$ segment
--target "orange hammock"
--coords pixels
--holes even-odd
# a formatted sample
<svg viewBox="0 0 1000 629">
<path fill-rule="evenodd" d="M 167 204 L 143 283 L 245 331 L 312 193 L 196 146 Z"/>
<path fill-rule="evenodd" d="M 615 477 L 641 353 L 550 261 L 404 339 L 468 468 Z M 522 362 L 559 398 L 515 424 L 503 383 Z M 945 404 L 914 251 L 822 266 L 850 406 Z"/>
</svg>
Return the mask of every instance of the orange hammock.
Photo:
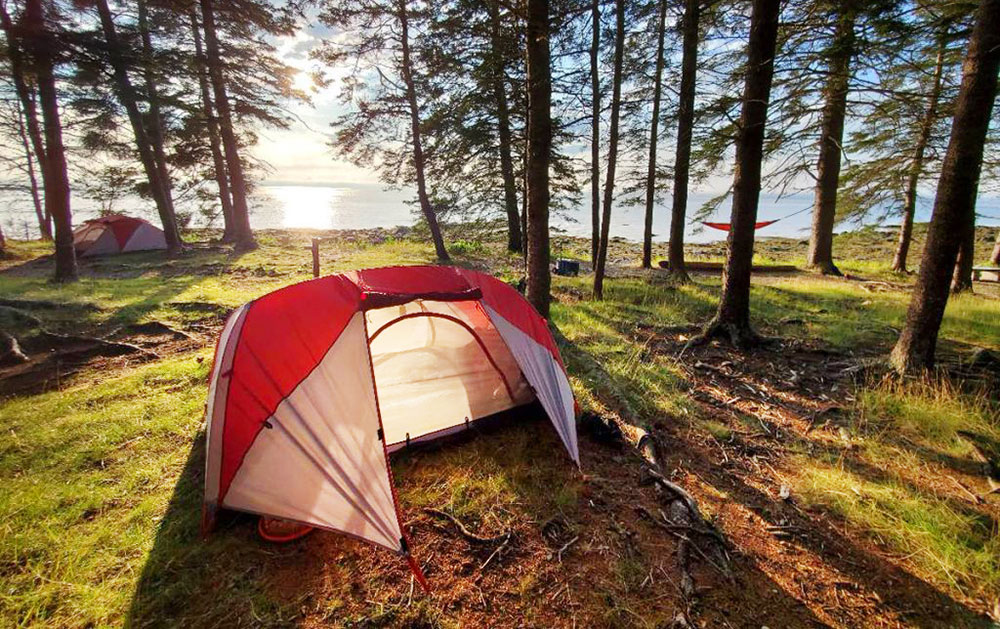
<svg viewBox="0 0 1000 629">
<path fill-rule="evenodd" d="M 715 229 L 729 232 L 731 228 L 731 223 L 702 222 L 703 225 Z M 764 221 L 755 223 L 755 230 L 768 226 L 776 222 L 781 219 L 775 219 L 777 220 Z"/>
</svg>

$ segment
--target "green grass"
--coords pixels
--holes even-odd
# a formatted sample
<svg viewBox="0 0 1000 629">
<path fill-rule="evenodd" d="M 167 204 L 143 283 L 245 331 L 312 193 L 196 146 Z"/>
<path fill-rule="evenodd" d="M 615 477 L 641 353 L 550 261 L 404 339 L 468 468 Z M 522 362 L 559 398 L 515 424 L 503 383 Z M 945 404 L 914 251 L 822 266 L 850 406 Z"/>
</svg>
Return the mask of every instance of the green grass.
<svg viewBox="0 0 1000 629">
<path fill-rule="evenodd" d="M 958 436 L 958 431 L 974 432 L 1000 444 L 1000 403 L 986 392 L 964 392 L 944 380 L 878 384 L 861 392 L 850 415 L 850 430 L 857 454 L 798 456 L 793 466 L 797 471 L 797 488 L 806 501 L 829 508 L 839 516 L 907 558 L 921 573 L 973 596 L 996 596 L 1000 589 L 1000 535 L 995 521 L 981 510 L 973 509 L 965 500 L 949 496 L 955 488 L 946 478 L 960 476 L 961 470 L 948 470 L 949 462 L 974 460 L 972 444 Z"/>
</svg>

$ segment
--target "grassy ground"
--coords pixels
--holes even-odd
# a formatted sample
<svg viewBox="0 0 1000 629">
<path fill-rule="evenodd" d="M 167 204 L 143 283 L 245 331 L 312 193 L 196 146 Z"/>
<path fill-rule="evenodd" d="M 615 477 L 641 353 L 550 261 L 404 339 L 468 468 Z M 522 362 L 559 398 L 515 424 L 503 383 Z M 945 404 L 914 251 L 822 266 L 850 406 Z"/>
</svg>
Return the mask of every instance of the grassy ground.
<svg viewBox="0 0 1000 629">
<path fill-rule="evenodd" d="M 584 478 L 549 453 L 555 442 L 543 423 L 393 461 L 404 509 L 436 590 L 430 597 L 412 593 L 405 568 L 385 554 L 325 533 L 283 548 L 260 543 L 249 518 L 233 518 L 209 541 L 198 540 L 203 458 L 202 412 L 214 337 L 225 311 L 258 295 L 311 276 L 307 234 L 276 232 L 261 236 L 262 249 L 239 257 L 218 246 L 197 245 L 177 260 L 147 253 L 84 263 L 79 284 L 53 285 L 43 244 L 15 242 L 0 271 L 0 297 L 65 303 L 58 311 L 33 311 L 52 331 L 98 335 L 124 325 L 158 320 L 194 335 L 199 346 L 145 361 L 120 356 L 61 378 L 58 389 L 0 401 L 0 624 L 7 626 L 417 626 L 661 626 L 684 604 L 670 582 L 674 543 L 634 520 L 633 502 L 656 503 L 648 488 L 637 490 L 627 457 L 583 440 Z M 655 432 L 671 468 L 735 546 L 739 585 L 731 586 L 702 573 L 707 589 L 696 611 L 709 626 L 860 626 L 984 626 L 1000 595 L 1000 543 L 997 496 L 976 499 L 990 489 L 966 432 L 1000 444 L 1000 407 L 996 392 L 934 383 L 854 382 L 832 367 L 798 367 L 816 354 L 847 362 L 889 350 L 905 312 L 910 278 L 893 278 L 883 262 L 863 258 L 841 265 L 853 273 L 890 281 L 862 282 L 798 274 L 758 278 L 752 295 L 756 326 L 784 339 L 785 355 L 728 356 L 724 347 L 681 357 L 684 334 L 667 329 L 708 319 L 719 296 L 719 278 L 703 274 L 693 286 L 672 286 L 659 274 L 630 267 L 636 248 L 620 243 L 613 248 L 614 274 L 602 303 L 589 300 L 589 277 L 555 279 L 553 317 L 580 405 L 643 424 Z M 942 330 L 942 353 L 955 363 L 976 346 L 1000 350 L 1000 298 L 982 289 L 950 302 Z M 342 235 L 323 246 L 322 271 L 429 262 L 434 252 L 423 242 Z M 516 549 L 486 570 L 476 549 L 464 549 L 420 512 L 425 505 L 447 510 L 482 534 L 515 531 Z M 458 262 L 516 279 L 519 261 L 494 243 L 464 242 L 453 248 Z M 558 563 L 541 529 L 554 516 L 581 540 Z M 777 539 L 766 527 L 785 521 L 809 530 L 801 538 Z M 761 249 L 764 260 L 795 260 L 801 253 L 783 245 Z M 558 252 L 581 252 L 586 245 L 562 237 L 553 244 Z M 871 250 L 853 235 L 837 239 L 851 250 Z M 779 486 L 788 485 L 792 499 L 779 499 Z M 614 531 L 623 528 L 635 534 L 633 543 Z"/>
</svg>

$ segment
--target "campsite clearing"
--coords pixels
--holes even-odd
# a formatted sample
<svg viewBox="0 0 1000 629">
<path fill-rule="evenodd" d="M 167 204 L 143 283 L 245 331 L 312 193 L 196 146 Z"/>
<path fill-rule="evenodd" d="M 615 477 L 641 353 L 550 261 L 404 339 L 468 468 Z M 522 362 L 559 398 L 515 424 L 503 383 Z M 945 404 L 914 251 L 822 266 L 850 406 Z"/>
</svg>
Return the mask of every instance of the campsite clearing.
<svg viewBox="0 0 1000 629">
<path fill-rule="evenodd" d="M 260 250 L 240 256 L 213 245 L 194 245 L 176 259 L 154 252 L 82 261 L 80 283 L 63 287 L 48 282 L 52 267 L 38 244 L 9 243 L 13 256 L 0 262 L 0 318 L 14 336 L 71 335 L 140 348 L 116 353 L 101 345 L 77 361 L 52 361 L 42 368 L 52 376 L 40 387 L 8 391 L 0 414 L 0 625 L 66 627 L 103 626 L 461 626 L 666 626 L 682 610 L 706 626 L 988 627 L 1000 594 L 1000 494 L 993 493 L 983 453 L 1000 443 L 1000 407 L 995 366 L 971 360 L 977 347 L 1000 352 L 1000 303 L 993 284 L 949 301 L 940 353 L 947 368 L 975 377 L 968 385 L 882 381 L 865 364 L 890 348 L 905 310 L 911 278 L 894 276 L 871 260 L 845 261 L 841 268 L 866 280 L 787 274 L 755 278 L 754 321 L 779 344 L 747 356 L 714 346 L 682 351 L 693 324 L 707 319 L 719 295 L 717 274 L 698 274 L 695 286 L 670 286 L 662 273 L 625 265 L 638 258 L 637 247 L 614 242 L 605 302 L 590 301 L 589 278 L 554 278 L 553 320 L 577 399 L 584 410 L 629 421 L 651 430 L 672 480 L 688 490 L 729 543 L 733 582 L 695 552 L 691 561 L 697 596 L 685 599 L 675 557 L 679 539 L 648 519 L 662 507 L 654 487 L 643 482 L 637 455 L 580 428 L 582 475 L 575 471 L 544 418 L 530 418 L 437 448 L 399 453 L 392 462 L 405 526 L 434 591 L 424 596 L 399 558 L 335 534 L 319 532 L 284 547 L 260 541 L 253 517 L 230 516 L 208 542 L 199 539 L 204 461 L 203 411 L 214 341 L 229 310 L 252 298 L 311 276 L 310 233 L 263 233 Z M 434 251 L 426 243 L 375 232 L 338 234 L 321 249 L 323 272 L 432 261 Z M 452 248 L 460 264 L 515 281 L 518 262 L 498 241 Z M 764 240 L 761 260 L 794 264 L 800 254 L 794 241 L 770 248 Z M 429 509 L 445 512 L 492 544 L 472 543 Z M 563 255 L 586 249 L 586 244 L 559 236 L 552 246 Z M 875 250 L 849 234 L 853 251 Z"/>
</svg>

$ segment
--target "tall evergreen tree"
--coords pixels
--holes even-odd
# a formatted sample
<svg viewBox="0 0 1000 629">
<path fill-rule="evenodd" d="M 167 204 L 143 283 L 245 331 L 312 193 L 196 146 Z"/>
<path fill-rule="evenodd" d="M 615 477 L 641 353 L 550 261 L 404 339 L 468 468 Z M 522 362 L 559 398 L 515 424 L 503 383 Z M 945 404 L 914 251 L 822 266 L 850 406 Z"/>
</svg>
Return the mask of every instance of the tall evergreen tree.
<svg viewBox="0 0 1000 629">
<path fill-rule="evenodd" d="M 836 218 L 836 205 L 841 163 L 844 124 L 847 112 L 847 96 L 851 73 L 852 60 L 855 54 L 857 8 L 853 0 L 836 3 L 835 14 L 836 28 L 826 53 L 828 64 L 819 145 L 819 157 L 816 170 L 815 198 L 809 247 L 807 257 L 807 266 L 824 274 L 841 275 L 832 258 L 833 231 Z"/>
<path fill-rule="evenodd" d="M 223 61 L 215 19 L 215 0 L 200 0 L 202 19 L 202 26 L 205 37 L 206 59 L 214 95 L 220 133 L 223 145 L 232 201 L 233 225 L 232 235 L 237 251 L 246 251 L 255 249 L 257 245 L 249 223 L 249 209 L 247 201 L 247 183 L 229 99 L 227 78 L 224 71 Z"/>
<path fill-rule="evenodd" d="M 41 128 L 39 124 L 37 110 L 35 101 L 36 97 L 34 88 L 29 82 L 25 65 L 23 45 L 19 38 L 5 4 L 0 2 L 0 21 L 6 40 L 10 77 L 20 104 L 19 109 L 23 118 L 22 130 L 30 140 L 30 150 L 25 146 L 26 154 L 32 153 L 34 160 L 38 162 L 43 182 L 47 171 L 45 163 L 46 153 Z M 32 193 L 42 238 L 46 240 L 52 240 L 52 218 L 45 210 L 38 207 L 38 194 Z M 28 159 L 29 174 L 33 191 L 37 189 L 31 155 Z"/>
<path fill-rule="evenodd" d="M 52 217 L 55 229 L 55 280 L 62 282 L 76 281 L 78 275 L 72 230 L 69 180 L 62 135 L 62 128 L 55 73 L 57 56 L 62 47 L 47 20 L 42 0 L 26 0 L 20 39 L 29 59 L 29 64 L 37 86 L 44 133 L 44 195 L 47 214 Z"/>
<path fill-rule="evenodd" d="M 677 132 L 675 154 L 668 262 L 671 273 L 676 280 L 684 282 L 690 281 L 685 269 L 684 246 L 684 234 L 687 218 L 688 193 L 695 106 L 699 25 L 701 8 L 698 0 L 684 0 L 684 12 L 681 24 L 682 36 L 682 53 L 680 87 L 677 117 Z"/>
<path fill-rule="evenodd" d="M 438 222 L 437 211 L 432 203 L 426 175 L 428 157 L 424 151 L 422 108 L 417 93 L 427 94 L 423 88 L 429 78 L 416 68 L 420 60 L 419 51 L 414 52 L 415 36 L 411 32 L 414 22 L 427 21 L 426 11 L 412 9 L 406 0 L 349 1 L 329 2 L 322 7 L 319 19 L 326 25 L 352 34 L 350 40 L 331 42 L 318 54 L 321 59 L 330 64 L 351 63 L 356 72 L 343 81 L 342 98 L 353 108 L 334 123 L 337 130 L 333 145 L 340 153 L 359 164 L 380 163 L 380 175 L 388 183 L 415 183 L 420 212 L 429 229 L 437 256 L 442 261 L 450 260 Z M 404 146 L 399 141 L 400 137 L 409 137 Z"/>
<path fill-rule="evenodd" d="M 664 61 L 664 50 L 666 31 L 667 0 L 659 0 L 657 27 L 657 48 L 654 77 L 654 91 L 652 112 L 650 122 L 649 151 L 645 195 L 645 207 L 642 264 L 643 268 L 650 268 L 652 259 L 652 235 L 654 205 L 656 192 L 657 156 L 657 142 L 658 138 Z"/>
<path fill-rule="evenodd" d="M 983 159 L 983 151 L 997 90 L 998 72 L 1000 68 L 1000 0 L 983 0 L 977 9 L 975 24 L 969 42 L 947 153 L 945 157 L 917 282 L 913 292 L 904 327 L 891 354 L 892 365 L 901 373 L 930 369 L 933 365 L 937 338 L 949 293 L 949 288 L 962 238 L 974 222 L 976 193 Z"/>
<path fill-rule="evenodd" d="M 591 90 L 591 150 L 590 173 L 591 203 L 591 225 L 592 229 L 591 246 L 591 265 L 596 269 L 601 238 L 600 201 L 600 132 L 601 97 L 600 70 L 599 64 L 601 43 L 601 21 L 600 0 L 591 0 L 591 44 L 589 50 Z"/>
<path fill-rule="evenodd" d="M 544 318 L 548 318 L 550 298 L 549 205 L 549 166 L 553 136 L 551 118 L 551 72 L 549 20 L 549 0 L 527 0 L 527 71 L 528 115 L 527 186 L 527 229 L 526 298 Z"/>
<path fill-rule="evenodd" d="M 774 66 L 780 5 L 780 0 L 754 0 L 753 4 L 747 53 L 745 82 L 736 148 L 736 164 L 734 180 L 731 225 L 727 243 L 727 258 L 723 275 L 723 291 L 715 317 L 707 324 L 702 334 L 693 341 L 700 342 L 725 334 L 736 347 L 747 348 L 759 343 L 759 337 L 750 325 L 750 285 L 756 220 L 759 201 L 765 132 Z"/>
<path fill-rule="evenodd" d="M 96 7 L 106 42 L 108 58 L 113 71 L 114 89 L 121 104 L 126 112 L 134 134 L 136 149 L 146 174 L 157 208 L 169 251 L 176 252 L 181 248 L 182 244 L 176 218 L 169 179 L 163 179 L 166 173 L 165 160 L 161 167 L 154 153 L 153 144 L 139 108 L 139 100 L 129 75 L 127 59 L 123 43 L 120 41 L 115 23 L 107 0 L 96 0 Z"/>
<path fill-rule="evenodd" d="M 625 32 L 625 0 L 616 0 L 616 17 L 614 63 L 608 156 L 604 192 L 600 241 L 594 277 L 594 299 L 603 299 L 603 282 L 605 273 L 612 206 L 614 195 L 615 179 L 618 155 L 619 131 L 619 120 L 620 116 Z"/>
</svg>

